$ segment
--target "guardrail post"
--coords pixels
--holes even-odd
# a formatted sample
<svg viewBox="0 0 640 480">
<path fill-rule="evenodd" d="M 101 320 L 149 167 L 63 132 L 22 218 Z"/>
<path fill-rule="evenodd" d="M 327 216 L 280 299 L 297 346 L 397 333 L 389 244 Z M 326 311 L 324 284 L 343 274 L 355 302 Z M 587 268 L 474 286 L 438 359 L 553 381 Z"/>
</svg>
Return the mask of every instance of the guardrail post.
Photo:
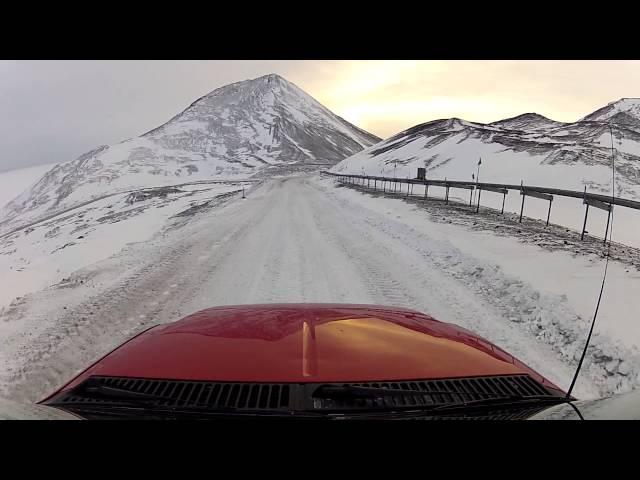
<svg viewBox="0 0 640 480">
<path fill-rule="evenodd" d="M 506 198 L 506 190 L 503 194 L 503 198 L 501 214 L 504 214 L 504 209 Z"/>
<path fill-rule="evenodd" d="M 428 190 L 429 184 L 427 183 L 425 183 L 425 191 L 424 200 L 426 201 L 428 197 Z"/>
<path fill-rule="evenodd" d="M 377 191 L 377 179 L 374 179 L 374 191 Z"/>
<path fill-rule="evenodd" d="M 546 222 L 546 226 L 550 225 L 549 224 L 550 214 L 552 204 L 552 200 L 549 200 L 549 206 L 547 218 Z"/>
<path fill-rule="evenodd" d="M 581 241 L 582 239 L 583 241 L 586 228 L 588 212 L 589 208 L 589 204 L 586 204 L 586 207 L 584 220 L 583 227 L 581 235 Z"/>
<path fill-rule="evenodd" d="M 522 193 L 521 191 L 522 195 L 522 199 L 521 210 L 519 219 L 519 223 L 521 223 L 522 222 L 523 212 L 524 205 L 526 196 L 523 191 Z"/>
<path fill-rule="evenodd" d="M 607 221 L 604 238 L 603 244 L 606 244 L 607 240 L 608 230 L 610 220 L 611 212 L 613 206 L 612 203 L 609 207 L 608 218 L 607 216 Z"/>
<path fill-rule="evenodd" d="M 479 211 L 480 203 L 480 198 L 482 189 L 479 186 L 478 188 L 478 200 L 477 204 L 476 213 L 480 212 Z"/>
<path fill-rule="evenodd" d="M 407 180 L 407 191 L 405 199 L 406 197 L 408 200 L 409 192 L 410 184 Z"/>
<path fill-rule="evenodd" d="M 451 188 L 445 183 L 446 190 L 445 197 L 445 204 L 448 205 L 449 192 L 449 188 Z M 446 183 L 446 180 L 445 181 Z"/>
<path fill-rule="evenodd" d="M 474 190 L 472 187 L 470 190 L 470 198 L 469 205 L 471 208 L 472 204 L 472 198 Z"/>
</svg>

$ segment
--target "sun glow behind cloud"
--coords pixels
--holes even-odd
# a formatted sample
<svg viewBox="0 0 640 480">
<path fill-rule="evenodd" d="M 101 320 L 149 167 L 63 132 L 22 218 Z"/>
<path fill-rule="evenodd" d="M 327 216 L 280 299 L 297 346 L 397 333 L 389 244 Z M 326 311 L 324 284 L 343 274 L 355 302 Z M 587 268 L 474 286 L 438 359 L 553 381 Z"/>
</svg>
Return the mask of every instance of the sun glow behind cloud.
<svg viewBox="0 0 640 480">
<path fill-rule="evenodd" d="M 640 97 L 640 62 L 632 61 L 385 61 L 370 61 L 299 62 L 299 66 L 290 70 L 291 79 L 328 107 L 349 121 L 382 137 L 386 137 L 417 124 L 441 118 L 457 117 L 470 121 L 488 123 L 524 113 L 534 112 L 559 121 L 575 121 L 610 102 L 626 97 Z"/>
</svg>

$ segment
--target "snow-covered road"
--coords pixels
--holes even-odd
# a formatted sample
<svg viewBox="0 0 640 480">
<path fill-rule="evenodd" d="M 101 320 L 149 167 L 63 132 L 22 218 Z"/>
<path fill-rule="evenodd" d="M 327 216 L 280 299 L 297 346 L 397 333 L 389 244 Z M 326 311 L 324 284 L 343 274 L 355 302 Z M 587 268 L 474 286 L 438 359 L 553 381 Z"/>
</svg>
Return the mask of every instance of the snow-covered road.
<svg viewBox="0 0 640 480">
<path fill-rule="evenodd" d="M 1 315 L 0 325 L 0 396 L 31 402 L 39 399 L 134 334 L 154 324 L 171 321 L 199 309 L 217 305 L 274 302 L 339 302 L 388 304 L 413 308 L 473 330 L 507 350 L 559 385 L 567 388 L 589 321 L 574 306 L 558 279 L 556 290 L 548 291 L 541 282 L 524 278 L 490 255 L 493 250 L 517 249 L 526 258 L 537 253 L 536 263 L 552 266 L 572 261 L 567 253 L 560 259 L 534 245 L 518 244 L 516 240 L 468 231 L 464 226 L 431 223 L 425 213 L 399 200 L 372 198 L 313 175 L 270 179 L 248 191 L 246 200 L 236 197 L 216 208 L 201 213 L 143 243 L 127 245 L 119 254 L 75 272 L 66 281 L 25 297 Z M 594 337 L 594 352 L 601 360 L 588 362 L 574 393 L 579 397 L 592 398 L 635 386 L 639 369 L 635 344 L 622 344 L 610 328 Z M 640 275 L 630 279 L 640 286 Z"/>
</svg>

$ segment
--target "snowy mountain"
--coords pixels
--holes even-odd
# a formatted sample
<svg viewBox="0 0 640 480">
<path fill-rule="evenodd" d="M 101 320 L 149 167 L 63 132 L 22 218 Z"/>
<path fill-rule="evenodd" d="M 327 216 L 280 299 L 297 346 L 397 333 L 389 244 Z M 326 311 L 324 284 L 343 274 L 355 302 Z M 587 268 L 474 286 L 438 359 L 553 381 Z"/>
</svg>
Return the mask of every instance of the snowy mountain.
<svg viewBox="0 0 640 480">
<path fill-rule="evenodd" d="M 616 157 L 616 195 L 640 198 L 640 99 L 622 99 L 603 108 L 574 123 L 560 123 L 532 113 L 488 124 L 470 122 L 455 118 L 436 120 L 415 126 L 351 156 L 331 169 L 335 172 L 360 174 L 364 171 L 374 175 L 394 175 L 415 178 L 418 167 L 426 167 L 428 177 L 440 179 L 471 180 L 476 171 L 478 159 L 482 158 L 480 181 L 501 183 L 537 185 L 582 190 L 585 186 L 594 193 L 611 193 L 611 138 L 607 122 L 612 122 Z"/>
<path fill-rule="evenodd" d="M 48 171 L 55 165 L 51 164 L 44 164 L 23 168 L 0 172 L 0 208 L 13 199 L 18 195 L 33 185 Z"/>
<path fill-rule="evenodd" d="M 266 166 L 296 163 L 333 164 L 377 142 L 378 138 L 356 127 L 330 111 L 299 88 L 278 75 L 274 74 L 236 83 L 219 88 L 197 100 L 186 109 L 161 126 L 141 136 L 110 146 L 101 146 L 82 155 L 75 160 L 57 165 L 45 174 L 38 183 L 8 204 L 0 212 L 0 228 L 4 230 L 18 221 L 32 220 L 105 195 L 139 188 L 180 183 L 201 179 L 246 177 Z"/>
<path fill-rule="evenodd" d="M 640 129 L 640 98 L 624 98 L 616 102 L 612 102 L 603 108 L 599 109 L 583 118 L 582 121 L 600 121 L 611 122 L 620 125 L 626 125 L 636 129 Z"/>
</svg>

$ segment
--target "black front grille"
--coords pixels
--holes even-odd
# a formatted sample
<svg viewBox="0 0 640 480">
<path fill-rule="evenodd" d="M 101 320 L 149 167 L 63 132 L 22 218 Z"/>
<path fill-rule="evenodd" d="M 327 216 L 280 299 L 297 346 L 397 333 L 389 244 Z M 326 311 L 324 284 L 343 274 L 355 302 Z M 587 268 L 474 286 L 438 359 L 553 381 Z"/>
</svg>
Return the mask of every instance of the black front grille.
<svg viewBox="0 0 640 480">
<path fill-rule="evenodd" d="M 546 388 L 527 375 L 517 375 L 513 376 L 500 376 L 401 382 L 377 382 L 334 384 L 331 385 L 347 385 L 412 391 L 407 395 L 372 398 L 348 399 L 335 399 L 313 398 L 313 408 L 320 410 L 360 410 L 376 408 L 401 408 L 426 406 L 446 403 L 451 404 L 508 396 L 548 396 L 553 395 Z"/>
<path fill-rule="evenodd" d="M 290 384 L 233 383 L 184 381 L 107 377 L 92 377 L 87 381 L 93 386 L 100 385 L 119 389 L 134 393 L 152 395 L 159 398 L 154 401 L 154 406 L 163 407 L 193 407 L 215 409 L 222 409 L 229 408 L 247 410 L 288 410 L 290 401 Z M 96 405 L 113 403 L 114 399 L 90 395 L 84 392 L 85 383 L 75 390 L 59 399 L 54 399 L 54 403 L 63 406 L 67 404 L 87 404 Z"/>
<path fill-rule="evenodd" d="M 45 403 L 76 411 L 89 407 L 108 408 L 110 404 L 127 401 L 126 395 L 121 398 L 92 393 L 87 387 L 104 386 L 126 393 L 151 396 L 145 398 L 155 407 L 205 409 L 211 411 L 233 410 L 237 412 L 268 411 L 275 413 L 310 411 L 331 413 L 385 410 L 403 410 L 441 404 L 460 404 L 471 401 L 513 396 L 525 397 L 538 396 L 560 396 L 561 392 L 551 391 L 527 375 L 500 376 L 408 381 L 341 383 L 248 383 L 191 381 L 112 377 L 91 377 L 73 390 L 54 397 Z M 409 393 L 394 396 L 323 398 L 314 397 L 314 392 L 321 386 L 352 386 L 404 390 Z M 511 411 L 500 413 L 499 418 L 520 418 L 524 413 L 524 406 L 521 413 Z M 495 418 L 491 412 L 486 412 L 485 418 Z M 455 418 L 465 417 L 465 414 L 456 413 Z"/>
</svg>

